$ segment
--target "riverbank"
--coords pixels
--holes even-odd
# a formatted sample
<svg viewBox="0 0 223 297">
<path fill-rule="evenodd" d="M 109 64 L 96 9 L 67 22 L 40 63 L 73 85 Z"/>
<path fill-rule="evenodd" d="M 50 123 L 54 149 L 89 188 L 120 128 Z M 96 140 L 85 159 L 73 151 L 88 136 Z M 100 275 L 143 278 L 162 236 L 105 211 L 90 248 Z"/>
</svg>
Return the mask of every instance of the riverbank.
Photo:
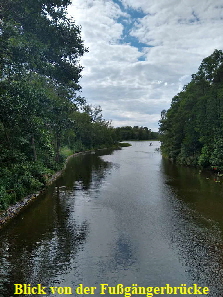
<svg viewBox="0 0 223 297">
<path fill-rule="evenodd" d="M 70 158 L 77 156 L 81 154 L 87 153 L 88 151 L 84 152 L 79 152 L 69 156 L 68 157 L 65 162 L 64 167 L 63 169 L 53 174 L 48 180 L 44 189 L 41 190 L 34 194 L 31 194 L 27 196 L 21 200 L 12 205 L 10 205 L 7 209 L 7 210 L 0 212 L 0 229 L 7 223 L 12 219 L 16 217 L 19 214 L 29 205 L 35 200 L 39 197 L 39 195 L 45 191 L 47 187 L 51 185 L 55 180 L 61 176 L 66 167 L 67 163 L 68 162 Z"/>
<path fill-rule="evenodd" d="M 45 187 L 41 190 L 34 194 L 27 195 L 26 197 L 12 205 L 11 205 L 5 210 L 1 212 L 0 213 L 0 229 L 18 215 L 35 200 L 39 197 L 39 195 L 43 193 L 47 188 L 61 176 L 66 168 L 67 164 L 71 157 L 72 158 L 81 155 L 85 154 L 90 153 L 97 150 L 87 150 L 89 151 L 78 152 L 71 155 L 67 157 L 66 161 L 65 161 L 63 169 L 53 174 L 47 181 Z M 120 147 L 116 147 L 117 150 Z"/>
<path fill-rule="evenodd" d="M 109 150 L 92 153 L 70 159 L 62 176 L 52 186 L 13 221 L 0 231 L 0 264 L 3 271 L 1 293 L 4 297 L 13 296 L 14 284 L 41 284 L 47 288 L 54 286 L 62 288 L 71 287 L 74 292 L 81 282 L 100 288 L 100 283 L 116 284 L 121 283 L 125 284 L 140 283 L 140 286 L 171 284 L 180 284 L 206 286 L 210 288 L 209 297 L 219 296 L 222 287 L 223 225 L 222 187 L 207 180 L 195 170 L 185 167 L 172 165 L 165 161 L 156 150 L 159 146 L 157 142 L 150 146 L 148 142 L 131 142 L 132 146 L 121 150 Z"/>
<path fill-rule="evenodd" d="M 71 157 L 72 158 L 81 155 L 94 152 L 96 151 L 108 149 L 106 148 L 103 148 L 99 149 L 91 150 L 80 152 L 78 152 L 71 155 L 66 158 L 63 169 L 53 174 L 47 181 L 45 187 L 41 190 L 33 194 L 27 195 L 26 197 L 12 205 L 11 205 L 5 210 L 1 212 L 0 210 L 0 229 L 4 226 L 10 221 L 18 215 L 35 200 L 39 197 L 39 195 L 43 193 L 47 188 L 61 176 L 66 168 L 67 164 Z M 125 144 L 120 143 L 116 146 L 110 147 L 113 149 L 121 149 L 121 147 L 130 146 L 129 144 L 123 143 Z"/>
</svg>

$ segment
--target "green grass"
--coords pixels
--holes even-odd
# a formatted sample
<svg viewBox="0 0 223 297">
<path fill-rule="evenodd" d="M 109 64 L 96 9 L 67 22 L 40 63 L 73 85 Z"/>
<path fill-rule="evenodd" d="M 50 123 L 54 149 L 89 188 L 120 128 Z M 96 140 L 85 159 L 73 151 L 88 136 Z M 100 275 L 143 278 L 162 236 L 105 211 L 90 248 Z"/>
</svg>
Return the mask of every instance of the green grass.
<svg viewBox="0 0 223 297">
<path fill-rule="evenodd" d="M 132 146 L 131 144 L 127 143 L 120 142 L 119 145 L 119 146 L 123 147 L 127 147 Z"/>
<path fill-rule="evenodd" d="M 74 152 L 66 146 L 64 147 L 62 147 L 60 151 L 60 153 L 64 158 L 68 158 L 67 157 L 74 154 Z"/>
</svg>

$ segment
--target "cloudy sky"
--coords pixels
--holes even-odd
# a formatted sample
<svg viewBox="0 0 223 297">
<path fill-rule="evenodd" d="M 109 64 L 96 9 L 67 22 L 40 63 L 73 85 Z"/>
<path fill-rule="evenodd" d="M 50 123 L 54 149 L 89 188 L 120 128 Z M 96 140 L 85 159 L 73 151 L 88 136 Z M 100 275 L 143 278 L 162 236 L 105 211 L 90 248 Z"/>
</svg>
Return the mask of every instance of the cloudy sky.
<svg viewBox="0 0 223 297">
<path fill-rule="evenodd" d="M 223 0 L 218 0 L 78 0 L 74 0 L 69 9 L 69 14 L 73 16 L 77 24 L 82 26 L 82 38 L 89 51 L 81 59 L 81 63 L 84 67 L 80 83 L 82 87 L 82 94 L 91 105 L 101 105 L 105 120 L 111 120 L 114 127 L 129 125 L 146 126 L 157 132 L 161 110 L 169 108 L 172 97 L 182 90 L 182 87 L 190 81 L 192 73 L 196 73 L 202 59 L 211 54 L 216 49 L 223 49 Z"/>
</svg>

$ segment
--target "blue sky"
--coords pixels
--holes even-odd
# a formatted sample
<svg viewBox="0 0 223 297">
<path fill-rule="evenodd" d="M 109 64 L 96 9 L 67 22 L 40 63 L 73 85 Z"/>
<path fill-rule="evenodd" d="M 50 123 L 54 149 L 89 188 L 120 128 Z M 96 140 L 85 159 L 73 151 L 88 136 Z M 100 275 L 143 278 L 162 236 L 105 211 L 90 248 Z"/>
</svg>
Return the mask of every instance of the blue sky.
<svg viewBox="0 0 223 297">
<path fill-rule="evenodd" d="M 190 81 L 191 75 L 196 72 L 203 58 L 211 54 L 214 50 L 223 48 L 223 38 L 222 34 L 223 18 L 222 0 L 136 0 L 74 0 L 68 11 L 81 28 L 82 36 L 86 47 L 90 49 L 80 61 L 84 68 L 80 82 L 82 89 L 82 94 L 91 105 L 101 105 L 104 118 L 112 121 L 113 126 L 135 125 L 148 127 L 157 132 L 161 111 L 170 107 L 172 97 L 182 90 L 183 86 Z"/>
<path fill-rule="evenodd" d="M 117 20 L 117 22 L 122 24 L 123 26 L 123 32 L 119 41 L 121 45 L 127 43 L 134 47 L 139 48 L 137 49 L 141 52 L 145 47 L 151 47 L 151 46 L 145 43 L 141 43 L 136 37 L 132 36 L 131 35 L 131 31 L 138 22 L 140 18 L 141 19 L 144 18 L 146 15 L 141 9 L 137 10 L 133 9 L 130 7 L 124 7 L 124 6 L 121 1 L 117 0 L 112 1 L 117 4 L 120 8 L 122 12 L 127 14 L 128 16 L 129 17 L 124 16 L 120 16 Z M 143 57 L 139 57 L 138 60 L 145 60 L 141 58 Z"/>
</svg>

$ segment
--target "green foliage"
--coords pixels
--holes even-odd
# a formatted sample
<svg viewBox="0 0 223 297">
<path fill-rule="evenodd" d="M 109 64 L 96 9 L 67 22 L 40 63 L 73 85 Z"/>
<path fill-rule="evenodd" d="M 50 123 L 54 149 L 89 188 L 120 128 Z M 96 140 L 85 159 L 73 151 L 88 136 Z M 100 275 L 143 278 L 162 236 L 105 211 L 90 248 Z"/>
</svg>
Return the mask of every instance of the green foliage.
<svg viewBox="0 0 223 297">
<path fill-rule="evenodd" d="M 46 184 L 47 179 L 55 170 L 60 169 L 66 157 L 72 152 L 81 151 L 88 149 L 110 146 L 115 143 L 115 136 L 112 126 L 102 118 L 101 108 L 87 105 L 85 99 L 76 95 L 76 91 L 80 89 L 79 80 L 82 68 L 79 64 L 79 58 L 86 52 L 80 34 L 80 29 L 72 19 L 68 17 L 66 10 L 71 1 L 67 0 L 3 0 L 1 4 L 0 19 L 0 128 L 0 209 L 4 209 L 10 204 L 20 200 L 24 196 L 36 191 Z"/>
<path fill-rule="evenodd" d="M 210 163 L 211 150 L 210 147 L 209 147 L 206 145 L 204 145 L 201 150 L 200 157 L 199 155 L 198 161 L 198 165 L 202 166 L 203 167 L 207 167 Z"/>
<path fill-rule="evenodd" d="M 127 143 L 120 142 L 118 145 L 121 147 L 128 147 L 132 145 L 128 143 Z"/>
<path fill-rule="evenodd" d="M 73 20 L 67 17 L 66 8 L 70 1 L 65 1 L 43 0 L 39 1 L 33 0 L 6 0 L 1 5 L 1 37 L 3 44 L 2 52 L 4 53 L 1 61 L 2 71 L 5 76 L 11 76 L 15 74 L 27 73 L 31 71 L 54 79 L 57 83 L 65 85 L 69 88 L 78 89 L 79 87 L 77 84 L 80 74 L 82 68 L 78 64 L 78 59 L 85 51 L 80 35 L 80 28 L 76 26 Z"/>
<path fill-rule="evenodd" d="M 223 138 L 221 134 L 218 138 L 215 138 L 213 146 L 213 150 L 210 157 L 210 163 L 212 167 L 217 167 L 219 170 L 223 170 Z"/>
<path fill-rule="evenodd" d="M 154 140 L 158 139 L 158 135 L 159 136 L 157 132 L 152 132 L 151 129 L 146 128 L 148 127 L 143 127 L 135 126 L 133 127 L 129 126 L 126 126 L 122 127 L 118 127 L 115 129 L 115 133 L 117 138 L 119 141 L 128 140 Z"/>
<path fill-rule="evenodd" d="M 213 54 L 202 61 L 197 73 L 192 75 L 192 79 L 190 83 L 184 87 L 183 91 L 173 98 L 171 106 L 168 111 L 162 111 L 160 120 L 161 150 L 163 155 L 179 163 L 187 165 L 207 167 L 211 168 L 215 165 L 218 169 L 223 168 L 223 154 L 222 156 L 223 143 L 222 139 L 223 125 L 223 55 L 222 51 L 215 50 Z"/>
<path fill-rule="evenodd" d="M 66 147 L 62 147 L 60 151 L 60 153 L 64 158 L 68 158 L 66 157 L 73 155 L 74 153 L 69 147 L 65 146 Z"/>
<path fill-rule="evenodd" d="M 0 173 L 0 209 L 4 209 L 10 204 L 18 201 L 26 195 L 35 192 L 45 185 L 47 180 L 50 175 L 52 175 L 53 171 L 45 167 L 42 163 L 38 162 L 23 162 L 21 163 L 13 164 L 13 166 L 9 166 L 6 168 L 1 168 Z"/>
</svg>

